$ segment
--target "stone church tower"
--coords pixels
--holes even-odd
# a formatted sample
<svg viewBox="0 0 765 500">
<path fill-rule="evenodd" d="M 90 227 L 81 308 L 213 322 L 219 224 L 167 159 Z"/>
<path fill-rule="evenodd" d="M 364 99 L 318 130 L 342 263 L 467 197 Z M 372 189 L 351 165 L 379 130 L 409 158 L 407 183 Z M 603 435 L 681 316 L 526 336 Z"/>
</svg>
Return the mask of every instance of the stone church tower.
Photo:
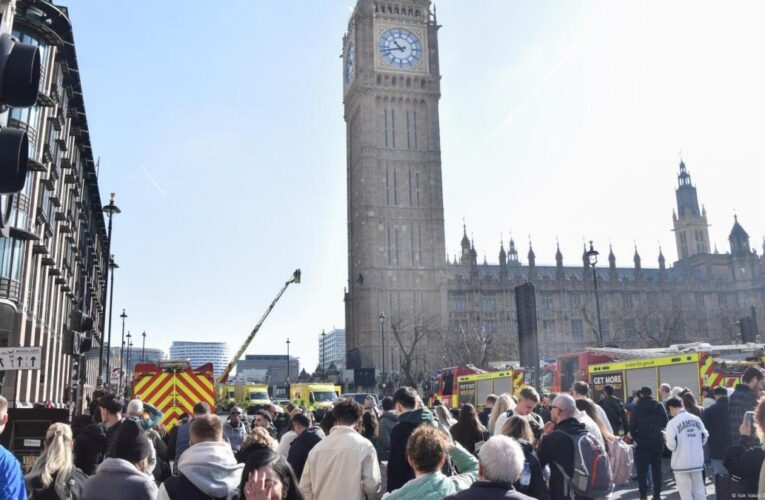
<svg viewBox="0 0 765 500">
<path fill-rule="evenodd" d="M 386 366 L 391 367 L 399 349 L 390 331 L 393 323 L 410 326 L 419 321 L 441 320 L 445 306 L 445 243 L 438 102 L 440 97 L 440 79 L 437 36 L 438 26 L 428 0 L 358 0 L 343 40 L 343 60 L 344 116 L 347 130 L 348 286 L 345 297 L 348 367 L 382 367 L 381 313 L 385 315 L 383 322 Z"/>
<path fill-rule="evenodd" d="M 679 167 L 678 186 L 676 190 L 677 210 L 673 215 L 673 224 L 677 246 L 678 259 L 684 259 L 700 254 L 710 254 L 707 214 L 705 208 L 700 211 L 696 187 L 692 185 L 691 178 L 682 159 Z"/>
</svg>

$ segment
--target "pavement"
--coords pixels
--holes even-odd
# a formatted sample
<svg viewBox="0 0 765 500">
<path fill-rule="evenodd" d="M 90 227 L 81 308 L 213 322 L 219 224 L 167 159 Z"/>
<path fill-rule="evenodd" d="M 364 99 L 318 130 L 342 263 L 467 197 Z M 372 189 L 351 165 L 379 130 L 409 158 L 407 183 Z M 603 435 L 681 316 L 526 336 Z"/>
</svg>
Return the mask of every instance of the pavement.
<svg viewBox="0 0 765 500">
<path fill-rule="evenodd" d="M 674 478 L 671 472 L 668 459 L 664 459 L 662 471 L 663 483 L 661 499 L 669 500 L 680 500 L 680 496 L 675 485 Z M 631 480 L 627 485 L 616 488 L 610 499 L 640 499 L 637 480 Z M 707 492 L 707 500 L 715 500 L 715 490 L 710 478 L 707 478 L 706 488 Z M 650 500 L 651 495 L 647 496 Z"/>
</svg>

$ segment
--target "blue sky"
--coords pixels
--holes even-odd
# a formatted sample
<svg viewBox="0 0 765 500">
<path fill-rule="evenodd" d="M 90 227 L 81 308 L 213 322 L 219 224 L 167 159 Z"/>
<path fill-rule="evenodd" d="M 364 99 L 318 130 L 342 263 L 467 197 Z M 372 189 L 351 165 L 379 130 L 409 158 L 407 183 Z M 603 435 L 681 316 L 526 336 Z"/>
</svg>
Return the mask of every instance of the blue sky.
<svg viewBox="0 0 765 500">
<path fill-rule="evenodd" d="M 285 294 L 248 352 L 284 353 L 287 335 L 303 366 L 315 367 L 319 331 L 344 326 L 342 293 L 347 278 L 345 199 L 345 135 L 342 108 L 341 41 L 350 13 L 350 1 L 230 1 L 224 8 L 202 1 L 132 1 L 129 8 L 113 2 L 69 1 L 92 142 L 101 162 L 100 183 L 104 200 L 114 190 L 123 213 L 115 218 L 113 249 L 120 267 L 115 280 L 115 313 L 126 307 L 130 331 L 147 331 L 149 346 L 167 349 L 172 340 L 222 340 L 237 348 L 295 267 L 303 268 L 304 282 Z M 496 262 L 500 236 L 513 235 L 525 257 L 530 235 L 539 263 L 552 263 L 558 237 L 566 264 L 578 265 L 584 237 L 604 251 L 611 241 L 619 265 L 630 265 L 636 243 L 646 266 L 655 266 L 660 242 L 670 262 L 676 255 L 671 219 L 680 150 L 709 213 L 711 239 L 724 252 L 735 209 L 759 250 L 765 230 L 761 204 L 765 142 L 765 67 L 760 63 L 765 34 L 759 25 L 765 10 L 761 2 L 668 1 L 664 2 L 497 0 L 437 1 L 442 79 L 441 124 L 447 251 L 456 253 L 465 217 L 481 257 Z"/>
</svg>

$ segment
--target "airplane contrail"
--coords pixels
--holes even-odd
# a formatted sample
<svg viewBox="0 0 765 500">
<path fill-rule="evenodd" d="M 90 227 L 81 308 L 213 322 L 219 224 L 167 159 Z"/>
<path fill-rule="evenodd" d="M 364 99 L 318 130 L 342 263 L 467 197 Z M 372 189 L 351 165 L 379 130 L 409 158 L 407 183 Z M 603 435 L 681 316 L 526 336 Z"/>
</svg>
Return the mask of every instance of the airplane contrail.
<svg viewBox="0 0 765 500">
<path fill-rule="evenodd" d="M 140 165 L 141 169 L 154 186 L 159 193 L 165 198 L 167 199 L 168 197 L 164 190 L 161 187 L 149 172 L 142 166 L 144 165 Z"/>
</svg>

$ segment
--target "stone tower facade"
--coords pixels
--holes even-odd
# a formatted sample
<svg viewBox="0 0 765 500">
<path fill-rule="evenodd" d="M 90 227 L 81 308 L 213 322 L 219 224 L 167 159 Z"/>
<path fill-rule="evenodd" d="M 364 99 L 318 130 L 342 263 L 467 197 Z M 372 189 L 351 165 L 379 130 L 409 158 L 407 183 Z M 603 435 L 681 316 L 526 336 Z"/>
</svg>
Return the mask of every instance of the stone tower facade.
<svg viewBox="0 0 765 500">
<path fill-rule="evenodd" d="M 678 186 L 676 190 L 677 210 L 673 215 L 673 228 L 676 238 L 678 258 L 683 259 L 697 255 L 710 253 L 708 224 L 706 211 L 703 207 L 700 211 L 696 187 L 692 185 L 691 178 L 682 159 L 679 167 Z"/>
<path fill-rule="evenodd" d="M 348 257 L 348 288 L 345 293 L 348 367 L 383 367 L 383 355 L 390 367 L 396 344 L 391 329 L 397 326 L 399 334 L 410 336 L 418 323 L 442 321 L 446 304 L 445 283 L 445 245 L 439 121 L 440 77 L 438 56 L 437 25 L 428 0 L 373 1 L 358 0 L 343 40 L 343 61 L 344 115 L 347 133 Z M 385 353 L 382 347 L 380 314 L 386 315 L 381 326 L 385 331 Z"/>
</svg>

